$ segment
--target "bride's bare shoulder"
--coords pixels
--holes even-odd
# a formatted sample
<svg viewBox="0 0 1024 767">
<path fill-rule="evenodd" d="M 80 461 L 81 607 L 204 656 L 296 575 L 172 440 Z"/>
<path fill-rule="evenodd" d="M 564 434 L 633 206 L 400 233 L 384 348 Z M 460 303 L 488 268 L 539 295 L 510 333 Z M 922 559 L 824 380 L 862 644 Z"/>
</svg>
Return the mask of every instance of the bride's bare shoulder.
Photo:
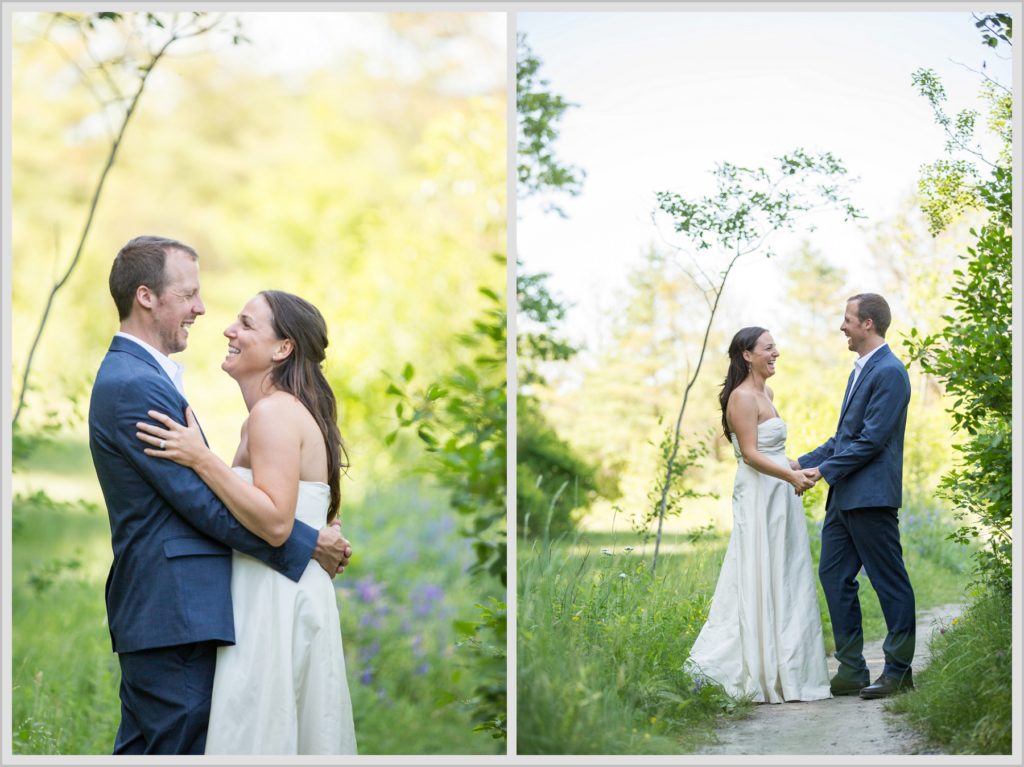
<svg viewBox="0 0 1024 767">
<path fill-rule="evenodd" d="M 756 404 L 756 392 L 750 388 L 739 386 L 731 391 L 727 404 L 727 408 L 748 406 L 751 404 Z"/>
<path fill-rule="evenodd" d="M 294 396 L 286 392 L 278 391 L 272 393 L 256 402 L 250 411 L 248 421 L 250 427 L 255 424 L 271 422 L 291 422 L 300 419 L 305 412 L 305 407 Z"/>
</svg>

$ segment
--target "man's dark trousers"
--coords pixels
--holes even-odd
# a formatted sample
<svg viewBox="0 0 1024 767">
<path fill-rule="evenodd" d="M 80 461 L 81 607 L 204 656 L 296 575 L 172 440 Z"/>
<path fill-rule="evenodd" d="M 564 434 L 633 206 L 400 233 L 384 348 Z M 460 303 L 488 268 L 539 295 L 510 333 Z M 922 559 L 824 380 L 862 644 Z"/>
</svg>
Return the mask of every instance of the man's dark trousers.
<svg viewBox="0 0 1024 767">
<path fill-rule="evenodd" d="M 828 510 L 823 527 L 819 574 L 832 620 L 840 678 L 854 682 L 871 682 L 863 654 L 863 639 L 857 577 L 862 565 L 878 596 L 888 630 L 883 646 L 885 661 L 883 674 L 899 679 L 910 669 L 915 647 L 915 598 L 903 561 L 899 534 L 897 509 L 888 506 L 845 510 Z"/>
</svg>

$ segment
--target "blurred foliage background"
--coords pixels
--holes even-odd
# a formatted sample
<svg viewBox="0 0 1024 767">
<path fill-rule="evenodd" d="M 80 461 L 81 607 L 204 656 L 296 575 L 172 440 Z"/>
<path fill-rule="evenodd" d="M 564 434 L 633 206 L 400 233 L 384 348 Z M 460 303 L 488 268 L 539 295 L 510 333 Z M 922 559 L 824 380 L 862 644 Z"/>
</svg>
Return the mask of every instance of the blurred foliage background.
<svg viewBox="0 0 1024 767">
<path fill-rule="evenodd" d="M 36 353 L 16 432 L 13 471 L 13 740 L 15 753 L 109 753 L 117 723 L 117 666 L 104 622 L 103 585 L 110 559 L 109 528 L 90 460 L 85 420 L 90 384 L 118 323 L 106 284 L 112 258 L 125 241 L 144 232 L 180 239 L 198 249 L 206 315 L 195 324 L 185 353 L 186 391 L 215 451 L 229 461 L 246 410 L 234 383 L 218 369 L 226 347 L 221 333 L 247 299 L 263 287 L 294 291 L 318 305 L 327 320 L 331 339 L 325 371 L 339 401 L 339 422 L 353 465 L 342 487 L 342 526 L 356 549 L 352 565 L 337 582 L 360 753 L 491 753 L 501 744 L 473 728 L 475 654 L 465 650 L 466 627 L 491 597 L 505 598 L 499 579 L 471 570 L 475 556 L 447 487 L 433 478 L 420 439 L 404 430 L 385 443 L 398 424 L 387 386 L 405 368 L 429 379 L 474 362 L 474 351 L 458 341 L 494 303 L 481 285 L 504 297 L 506 224 L 505 16 L 491 13 L 306 13 L 229 14 L 209 33 L 181 42 L 153 67 L 107 179 L 76 267 L 56 297 Z M 12 402 L 21 394 L 19 384 L 48 294 L 71 261 L 124 107 L 106 97 L 103 82 L 110 74 L 131 83 L 138 46 L 157 44 L 176 21 L 172 14 L 55 14 L 16 12 L 12 24 Z"/>
</svg>

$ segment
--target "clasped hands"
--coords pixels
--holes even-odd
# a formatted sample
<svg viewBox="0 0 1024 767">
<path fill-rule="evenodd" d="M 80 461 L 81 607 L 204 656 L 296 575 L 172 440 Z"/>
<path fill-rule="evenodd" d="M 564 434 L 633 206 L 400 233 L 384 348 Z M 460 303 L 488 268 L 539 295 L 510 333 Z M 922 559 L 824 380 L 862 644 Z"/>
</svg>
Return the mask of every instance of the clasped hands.
<svg viewBox="0 0 1024 767">
<path fill-rule="evenodd" d="M 807 490 L 813 487 L 822 476 L 817 467 L 805 469 L 801 469 L 799 463 L 794 460 L 790 460 L 790 467 L 796 473 L 791 483 L 794 486 L 797 497 L 801 495 Z"/>
</svg>

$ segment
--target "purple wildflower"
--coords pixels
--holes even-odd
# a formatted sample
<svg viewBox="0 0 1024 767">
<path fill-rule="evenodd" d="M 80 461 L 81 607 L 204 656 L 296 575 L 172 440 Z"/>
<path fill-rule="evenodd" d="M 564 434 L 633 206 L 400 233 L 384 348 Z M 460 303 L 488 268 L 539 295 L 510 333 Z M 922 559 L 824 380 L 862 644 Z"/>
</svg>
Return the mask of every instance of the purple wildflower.
<svg viewBox="0 0 1024 767">
<path fill-rule="evenodd" d="M 384 596 L 384 584 L 374 581 L 371 575 L 357 580 L 355 584 L 356 595 L 359 600 L 368 603 L 376 602 Z"/>
</svg>

